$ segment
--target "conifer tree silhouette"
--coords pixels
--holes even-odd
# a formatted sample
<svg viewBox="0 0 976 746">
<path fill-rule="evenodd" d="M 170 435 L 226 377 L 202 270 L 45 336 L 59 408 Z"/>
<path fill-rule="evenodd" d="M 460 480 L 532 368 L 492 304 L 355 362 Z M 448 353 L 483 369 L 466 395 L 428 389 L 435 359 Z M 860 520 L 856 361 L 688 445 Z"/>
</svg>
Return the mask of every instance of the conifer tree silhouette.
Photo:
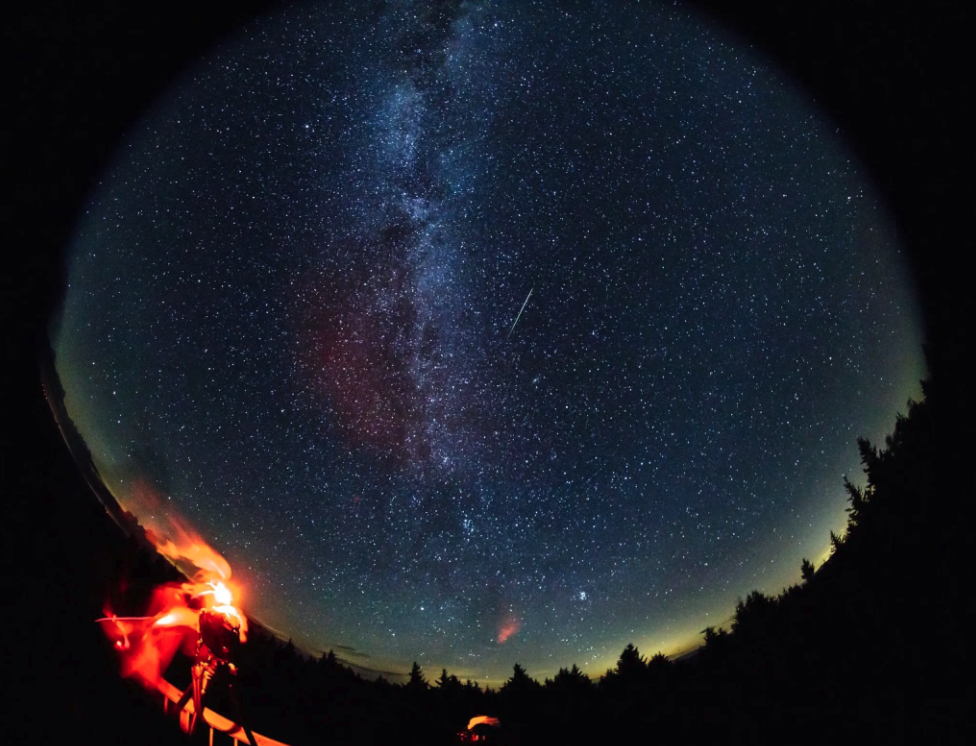
<svg viewBox="0 0 976 746">
<path fill-rule="evenodd" d="M 643 680 L 646 669 L 646 662 L 640 654 L 638 648 L 629 642 L 620 655 L 615 671 L 621 682 L 628 684 L 634 684 Z"/>
<path fill-rule="evenodd" d="M 426 691 L 429 685 L 424 676 L 422 669 L 416 661 L 414 661 L 409 675 L 409 679 L 405 686 L 406 689 L 414 691 Z"/>
</svg>

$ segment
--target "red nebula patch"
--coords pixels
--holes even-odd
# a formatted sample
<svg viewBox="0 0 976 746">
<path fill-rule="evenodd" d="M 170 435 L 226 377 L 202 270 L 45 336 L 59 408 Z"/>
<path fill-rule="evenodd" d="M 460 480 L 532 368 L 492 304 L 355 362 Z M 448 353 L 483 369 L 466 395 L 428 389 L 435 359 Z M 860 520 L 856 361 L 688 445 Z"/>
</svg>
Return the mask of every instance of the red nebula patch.
<svg viewBox="0 0 976 746">
<path fill-rule="evenodd" d="M 509 638 L 518 633 L 521 627 L 521 622 L 514 614 L 510 612 L 501 623 L 497 639 L 498 644 L 504 644 Z"/>
<path fill-rule="evenodd" d="M 415 387 L 409 375 L 411 346 L 406 338 L 414 315 L 411 306 L 402 300 L 400 273 L 391 270 L 385 278 L 353 272 L 342 278 L 330 277 L 321 272 L 312 277 L 299 295 L 304 305 L 297 352 L 302 384 L 322 408 L 328 410 L 342 435 L 353 445 L 373 447 L 399 461 L 406 457 L 407 427 L 415 406 Z"/>
</svg>

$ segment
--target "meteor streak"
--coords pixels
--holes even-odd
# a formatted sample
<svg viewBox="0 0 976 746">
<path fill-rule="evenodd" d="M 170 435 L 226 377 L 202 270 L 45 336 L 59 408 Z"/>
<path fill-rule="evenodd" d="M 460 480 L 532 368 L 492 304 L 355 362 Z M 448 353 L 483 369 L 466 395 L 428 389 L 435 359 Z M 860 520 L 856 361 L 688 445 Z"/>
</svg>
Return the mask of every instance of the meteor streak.
<svg viewBox="0 0 976 746">
<path fill-rule="evenodd" d="M 510 337 L 512 332 L 521 316 L 533 292 L 534 288 L 531 288 L 529 292 L 525 299 L 519 312 L 507 336 Z"/>
</svg>

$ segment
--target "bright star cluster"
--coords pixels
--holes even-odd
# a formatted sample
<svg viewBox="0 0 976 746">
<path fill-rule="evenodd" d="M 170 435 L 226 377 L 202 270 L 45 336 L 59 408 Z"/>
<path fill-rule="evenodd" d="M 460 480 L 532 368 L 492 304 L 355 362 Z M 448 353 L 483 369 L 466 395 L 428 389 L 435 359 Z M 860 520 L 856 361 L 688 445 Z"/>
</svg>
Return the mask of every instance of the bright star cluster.
<svg viewBox="0 0 976 746">
<path fill-rule="evenodd" d="M 681 7 L 628 3 L 390 1 L 300 5 L 248 28 L 193 69 L 132 134 L 94 195 L 71 252 L 68 296 L 52 337 L 69 409 L 110 489 L 142 520 L 169 509 L 187 517 L 229 560 L 250 589 L 253 615 L 312 649 L 343 651 L 345 659 L 374 670 L 406 670 L 412 661 L 474 678 L 504 679 L 516 660 L 537 677 L 576 662 L 599 674 L 631 640 L 651 651 L 726 619 L 738 595 L 795 581 L 801 557 L 819 556 L 829 529 L 843 525 L 842 474 L 857 474 L 856 435 L 881 435 L 922 373 L 915 299 L 889 223 L 837 135 L 809 101 L 755 55 Z"/>
</svg>

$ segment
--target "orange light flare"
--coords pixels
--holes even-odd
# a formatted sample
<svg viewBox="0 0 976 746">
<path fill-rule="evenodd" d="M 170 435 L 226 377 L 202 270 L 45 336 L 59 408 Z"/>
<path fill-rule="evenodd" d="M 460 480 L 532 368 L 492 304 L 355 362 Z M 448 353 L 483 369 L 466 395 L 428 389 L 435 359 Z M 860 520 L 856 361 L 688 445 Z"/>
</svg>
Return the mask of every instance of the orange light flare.
<svg viewBox="0 0 976 746">
<path fill-rule="evenodd" d="M 472 717 L 469 721 L 467 728 L 469 730 L 480 724 L 485 724 L 494 727 L 500 726 L 500 721 L 498 718 L 489 716 L 482 715 L 480 716 Z"/>
<path fill-rule="evenodd" d="M 181 647 L 190 655 L 199 632 L 197 617 L 198 613 L 188 607 L 189 597 L 181 584 L 165 584 L 154 589 L 145 616 L 117 617 L 109 608 L 105 608 L 105 617 L 99 620 L 106 635 L 112 642 L 121 659 L 121 672 L 123 676 L 141 679 L 149 686 L 155 687 L 175 654 Z"/>
<path fill-rule="evenodd" d="M 479 732 L 474 731 L 475 726 L 484 725 L 494 728 L 498 728 L 501 724 L 498 718 L 482 715 L 480 716 L 472 717 L 469 722 L 466 730 L 458 734 L 460 738 L 461 742 L 479 742 L 487 739 L 487 734 L 484 729 L 479 729 Z"/>
<path fill-rule="evenodd" d="M 231 569 L 226 560 L 176 517 L 168 516 L 166 527 L 146 526 L 146 536 L 160 552 L 193 579 L 185 584 L 167 583 L 154 588 L 144 616 L 118 617 L 108 606 L 104 610 L 105 617 L 97 620 L 121 657 L 122 676 L 140 678 L 148 687 L 157 688 L 177 651 L 181 649 L 190 658 L 195 656 L 200 633 L 199 614 L 205 609 L 220 613 L 237 629 L 241 643 L 246 642 L 247 620 L 234 600 L 241 595 L 239 586 L 230 583 Z"/>
<path fill-rule="evenodd" d="M 222 615 L 230 621 L 232 625 L 238 628 L 240 641 L 246 643 L 247 623 L 246 617 L 241 612 L 239 608 L 232 603 L 234 596 L 230 588 L 221 581 L 206 583 L 207 588 L 194 597 L 208 597 L 211 603 L 208 608 Z"/>
</svg>

